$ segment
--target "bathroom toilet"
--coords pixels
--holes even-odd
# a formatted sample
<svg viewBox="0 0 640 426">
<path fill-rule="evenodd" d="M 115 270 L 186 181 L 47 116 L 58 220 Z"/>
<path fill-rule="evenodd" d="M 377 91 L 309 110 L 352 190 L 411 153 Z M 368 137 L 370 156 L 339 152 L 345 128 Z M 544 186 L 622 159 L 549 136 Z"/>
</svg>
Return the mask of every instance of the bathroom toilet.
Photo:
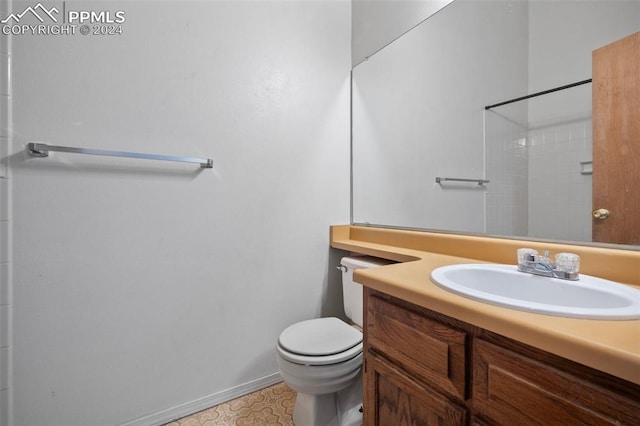
<svg viewBox="0 0 640 426">
<path fill-rule="evenodd" d="M 345 313 L 355 325 L 350 325 L 339 319 L 332 317 L 307 320 L 291 325 L 280 334 L 277 345 L 277 360 L 281 375 L 285 383 L 298 393 L 292 417 L 296 426 L 358 426 L 362 424 L 362 360 L 363 336 L 361 331 L 363 324 L 363 305 L 362 286 L 353 281 L 353 269 L 370 268 L 388 264 L 393 262 L 366 256 L 344 257 L 341 261 L 343 296 Z"/>
</svg>

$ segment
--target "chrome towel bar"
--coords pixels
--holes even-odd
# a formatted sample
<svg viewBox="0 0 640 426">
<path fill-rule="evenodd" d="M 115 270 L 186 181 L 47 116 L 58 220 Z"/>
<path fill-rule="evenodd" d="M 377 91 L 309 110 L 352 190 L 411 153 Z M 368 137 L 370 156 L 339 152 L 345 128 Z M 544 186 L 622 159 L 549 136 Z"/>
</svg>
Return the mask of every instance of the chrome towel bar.
<svg viewBox="0 0 640 426">
<path fill-rule="evenodd" d="M 49 152 L 59 152 L 107 156 L 157 160 L 179 162 L 195 163 L 200 164 L 200 168 L 213 168 L 213 160 L 193 157 L 183 157 L 149 154 L 130 152 L 115 151 L 81 148 L 58 146 L 40 143 L 30 142 L 27 146 L 28 153 L 32 156 L 41 158 L 48 157 Z"/>
<path fill-rule="evenodd" d="M 473 182 L 478 184 L 479 185 L 483 185 L 490 182 L 489 180 L 481 179 L 471 179 L 457 178 L 439 177 L 435 177 L 435 182 L 440 184 L 445 181 L 469 182 Z"/>
</svg>

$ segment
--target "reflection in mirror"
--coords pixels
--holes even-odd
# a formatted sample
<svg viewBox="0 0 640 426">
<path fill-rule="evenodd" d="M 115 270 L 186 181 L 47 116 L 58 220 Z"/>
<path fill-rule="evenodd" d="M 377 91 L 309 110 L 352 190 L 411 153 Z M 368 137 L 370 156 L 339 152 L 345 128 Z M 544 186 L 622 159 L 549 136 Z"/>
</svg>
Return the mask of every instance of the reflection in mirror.
<svg viewBox="0 0 640 426">
<path fill-rule="evenodd" d="M 592 241 L 591 168 L 592 152 L 591 83 L 486 110 L 485 106 L 591 78 L 591 51 L 640 30 L 640 1 L 541 2 L 537 1 L 455 1 L 353 70 L 353 223 L 583 242 Z M 436 177 L 489 180 L 487 184 L 449 181 L 436 183 Z"/>
<path fill-rule="evenodd" d="M 451 0 L 352 0 L 352 61 L 353 67 L 364 61 L 397 38 L 426 19 L 451 2 Z"/>
<path fill-rule="evenodd" d="M 591 200 L 592 174 L 583 167 L 592 162 L 591 84 L 585 84 L 487 110 L 485 115 L 486 163 L 487 177 L 491 182 L 486 197 L 486 232 L 490 234 L 586 242 L 591 241 Z"/>
</svg>

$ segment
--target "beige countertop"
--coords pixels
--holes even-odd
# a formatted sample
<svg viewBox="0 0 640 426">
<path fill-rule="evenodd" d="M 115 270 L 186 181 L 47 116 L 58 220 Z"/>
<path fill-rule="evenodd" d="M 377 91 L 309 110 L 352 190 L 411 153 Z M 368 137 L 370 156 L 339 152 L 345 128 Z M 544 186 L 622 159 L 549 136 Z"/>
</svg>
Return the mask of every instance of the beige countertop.
<svg viewBox="0 0 640 426">
<path fill-rule="evenodd" d="M 570 250 L 581 255 L 583 264 L 590 261 L 602 264 L 582 268 L 582 272 L 636 286 L 640 285 L 640 255 L 638 251 L 563 245 L 444 234 L 351 226 L 331 227 L 331 247 L 403 262 L 368 270 L 357 270 L 354 275 L 355 280 L 366 286 L 549 352 L 640 385 L 640 320 L 616 321 L 577 319 L 530 313 L 487 304 L 456 295 L 433 284 L 430 279 L 431 271 L 438 267 L 451 264 L 489 262 L 515 264 L 515 249 L 519 247 L 548 248 L 553 252 Z"/>
</svg>

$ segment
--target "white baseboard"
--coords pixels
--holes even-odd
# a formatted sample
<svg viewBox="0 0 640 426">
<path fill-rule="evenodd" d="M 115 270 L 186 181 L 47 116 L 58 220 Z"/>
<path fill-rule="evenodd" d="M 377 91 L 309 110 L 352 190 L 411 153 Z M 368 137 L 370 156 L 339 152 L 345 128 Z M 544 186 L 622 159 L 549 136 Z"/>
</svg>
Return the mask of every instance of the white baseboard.
<svg viewBox="0 0 640 426">
<path fill-rule="evenodd" d="M 238 386 L 191 401 L 132 421 L 121 424 L 121 426 L 152 426 L 161 425 L 228 401 L 273 385 L 283 381 L 279 373 L 272 374 Z"/>
</svg>

